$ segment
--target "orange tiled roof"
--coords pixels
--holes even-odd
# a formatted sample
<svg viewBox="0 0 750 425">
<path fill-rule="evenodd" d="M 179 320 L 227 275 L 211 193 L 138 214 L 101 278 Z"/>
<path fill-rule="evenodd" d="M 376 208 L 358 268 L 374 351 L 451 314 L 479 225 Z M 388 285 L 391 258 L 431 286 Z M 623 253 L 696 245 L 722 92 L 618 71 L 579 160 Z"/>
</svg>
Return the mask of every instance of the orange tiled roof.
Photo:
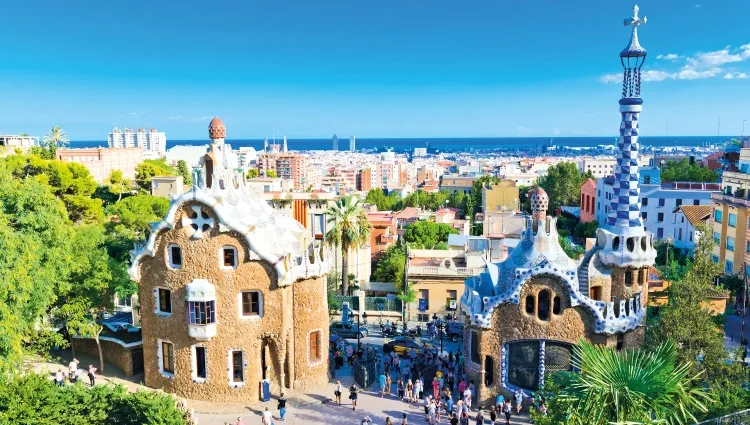
<svg viewBox="0 0 750 425">
<path fill-rule="evenodd" d="M 711 205 L 683 205 L 678 208 L 683 212 L 683 213 L 690 223 L 695 227 L 704 222 L 710 217 L 711 209 Z"/>
</svg>

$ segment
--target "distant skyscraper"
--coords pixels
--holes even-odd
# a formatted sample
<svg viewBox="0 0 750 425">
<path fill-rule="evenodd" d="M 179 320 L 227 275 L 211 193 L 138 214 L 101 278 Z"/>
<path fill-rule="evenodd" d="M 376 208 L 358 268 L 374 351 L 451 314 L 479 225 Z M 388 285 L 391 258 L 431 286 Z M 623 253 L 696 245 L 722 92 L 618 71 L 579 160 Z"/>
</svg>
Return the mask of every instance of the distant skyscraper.
<svg viewBox="0 0 750 425">
<path fill-rule="evenodd" d="M 352 152 L 356 151 L 356 140 L 355 136 L 351 135 L 349 141 L 349 150 Z"/>
<path fill-rule="evenodd" d="M 334 134 L 332 140 L 332 150 L 337 151 L 338 151 L 338 140 L 337 135 Z"/>
<path fill-rule="evenodd" d="M 284 136 L 283 141 L 283 152 L 288 152 L 287 138 L 288 137 Z"/>
</svg>

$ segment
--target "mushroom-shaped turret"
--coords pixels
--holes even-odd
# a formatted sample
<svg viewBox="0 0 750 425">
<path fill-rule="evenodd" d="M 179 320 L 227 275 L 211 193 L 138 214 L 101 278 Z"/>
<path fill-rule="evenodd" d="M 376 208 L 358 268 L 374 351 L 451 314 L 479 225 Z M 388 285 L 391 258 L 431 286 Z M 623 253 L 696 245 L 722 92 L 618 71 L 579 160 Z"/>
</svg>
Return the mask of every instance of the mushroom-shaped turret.
<svg viewBox="0 0 750 425">
<path fill-rule="evenodd" d="M 224 139 L 226 136 L 226 128 L 222 120 L 218 117 L 214 117 L 210 123 L 208 128 L 209 132 L 209 136 L 211 140 Z"/>
<path fill-rule="evenodd" d="M 546 192 L 541 187 L 537 186 L 530 191 L 530 200 L 532 212 L 532 228 L 536 231 L 539 221 L 545 221 L 549 204 L 549 198 Z"/>
</svg>

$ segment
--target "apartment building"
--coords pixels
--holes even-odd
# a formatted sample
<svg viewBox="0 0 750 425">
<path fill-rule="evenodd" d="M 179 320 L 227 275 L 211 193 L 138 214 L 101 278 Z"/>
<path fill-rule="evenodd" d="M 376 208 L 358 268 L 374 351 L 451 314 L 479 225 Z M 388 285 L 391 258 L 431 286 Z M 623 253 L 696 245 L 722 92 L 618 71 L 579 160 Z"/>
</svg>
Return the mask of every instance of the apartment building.
<svg viewBox="0 0 750 425">
<path fill-rule="evenodd" d="M 482 187 L 482 210 L 485 214 L 489 212 L 500 211 L 520 210 L 519 197 L 519 190 L 516 184 L 513 180 L 502 179 L 498 183 Z"/>
<path fill-rule="evenodd" d="M 358 191 L 367 192 L 372 189 L 373 185 L 372 184 L 372 177 L 373 171 L 369 168 L 364 168 L 356 171 L 356 188 Z"/>
<path fill-rule="evenodd" d="M 258 155 L 257 163 L 260 173 L 267 173 L 274 170 L 279 178 L 293 180 L 295 190 L 305 190 L 309 184 L 308 182 L 307 157 L 300 154 L 287 152 L 275 152 L 267 153 L 265 152 Z"/>
<path fill-rule="evenodd" d="M 37 137 L 16 135 L 0 135 L 0 147 L 18 148 L 25 151 L 35 146 L 39 146 L 39 138 Z"/>
<path fill-rule="evenodd" d="M 676 209 L 677 233 L 673 241 L 673 245 L 678 248 L 693 252 L 698 239 L 702 236 L 702 232 L 698 230 L 699 226 L 707 224 L 711 216 L 712 207 L 709 205 L 682 205 Z"/>
<path fill-rule="evenodd" d="M 375 262 L 382 257 L 383 252 L 398 241 L 397 228 L 397 221 L 391 211 L 374 211 L 367 213 L 368 222 L 371 224 L 370 236 L 371 256 L 371 261 Z"/>
<path fill-rule="evenodd" d="M 56 152 L 56 158 L 61 161 L 66 162 L 76 162 L 85 166 L 97 182 L 104 183 L 109 177 L 112 171 L 119 170 L 123 173 L 123 178 L 134 179 L 136 166 L 144 160 L 144 150 L 138 147 L 134 148 L 92 148 L 70 149 L 58 149 Z"/>
<path fill-rule="evenodd" d="M 462 192 L 465 194 L 469 194 L 473 188 L 474 182 L 478 180 L 478 177 L 474 176 L 466 176 L 442 175 L 440 181 L 440 190 L 449 192 L 450 193 Z"/>
<path fill-rule="evenodd" d="M 744 262 L 750 261 L 750 189 L 750 174 L 741 172 L 725 171 L 722 175 L 721 192 L 712 193 L 712 212 L 710 223 L 714 243 L 713 260 L 724 265 L 724 271 L 728 274 L 736 274 L 741 271 Z"/>
<path fill-rule="evenodd" d="M 587 178 L 584 182 L 581 187 L 580 210 L 580 222 L 587 223 L 595 220 L 596 210 L 596 182 L 590 178 Z"/>
<path fill-rule="evenodd" d="M 147 131 L 141 128 L 134 131 L 128 128 L 123 131 L 116 127 L 108 136 L 108 146 L 111 148 L 132 148 L 137 147 L 142 149 L 145 153 L 146 157 L 157 157 L 166 155 L 166 134 L 155 129 L 151 128 Z"/>
</svg>

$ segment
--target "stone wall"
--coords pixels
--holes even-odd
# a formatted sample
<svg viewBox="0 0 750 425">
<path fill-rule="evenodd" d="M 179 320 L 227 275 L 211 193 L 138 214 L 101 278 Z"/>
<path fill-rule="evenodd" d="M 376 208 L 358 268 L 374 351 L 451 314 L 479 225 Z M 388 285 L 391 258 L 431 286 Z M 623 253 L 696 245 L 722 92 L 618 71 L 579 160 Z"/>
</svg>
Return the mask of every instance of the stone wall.
<svg viewBox="0 0 750 425">
<path fill-rule="evenodd" d="M 305 293 L 305 281 L 286 287 L 278 287 L 276 271 L 269 263 L 260 260 L 251 252 L 241 236 L 235 232 L 219 233 L 216 225 L 199 240 L 191 240 L 180 224 L 182 213 L 192 205 L 187 202 L 176 215 L 176 228 L 163 231 L 157 239 L 154 257 L 144 256 L 140 264 L 140 298 L 144 351 L 145 382 L 149 387 L 160 388 L 186 398 L 222 402 L 246 402 L 259 399 L 261 381 L 265 373 L 271 384 L 272 391 L 278 394 L 280 386 L 290 386 L 294 372 L 291 359 L 299 355 L 298 348 L 292 340 L 296 319 L 292 313 L 296 308 L 293 292 L 297 286 Z M 216 288 L 216 335 L 209 340 L 201 342 L 189 336 L 186 315 L 186 286 L 194 279 L 207 279 Z M 323 328 L 323 342 L 327 347 L 328 323 L 324 278 L 311 280 L 310 286 L 320 285 L 318 300 L 312 295 L 300 298 L 310 305 L 317 305 L 319 310 L 301 319 L 301 326 Z M 242 317 L 240 311 L 240 291 L 255 290 L 262 294 L 262 315 L 253 317 Z M 175 369 L 172 378 L 160 373 L 158 359 L 159 344 L 161 340 L 174 343 Z M 197 344 L 206 348 L 207 377 L 204 383 L 197 382 L 192 377 L 193 363 L 192 346 Z M 159 317 L 155 311 L 155 290 L 160 287 L 171 291 L 172 311 L 171 317 Z M 229 352 L 234 350 L 244 352 L 244 385 L 231 382 L 231 368 Z M 225 246 L 235 246 L 238 254 L 238 265 L 236 269 L 225 270 L 220 267 L 221 249 Z M 167 266 L 167 247 L 170 243 L 180 245 L 182 252 L 182 266 L 178 271 Z M 314 380 L 327 374 L 327 365 L 308 374 Z M 204 210 L 214 217 L 213 211 L 204 206 Z"/>
<path fill-rule="evenodd" d="M 114 341 L 104 340 L 100 340 L 103 357 L 106 362 L 113 364 L 119 368 L 126 376 L 133 376 L 133 370 L 132 354 L 133 350 L 139 350 L 143 347 L 139 345 L 131 347 L 126 347 Z M 72 343 L 76 352 L 88 354 L 97 360 L 97 364 L 93 365 L 99 369 L 98 358 L 98 348 L 95 340 L 90 338 L 73 338 Z M 81 368 L 87 368 L 89 365 L 80 365 Z"/>
<path fill-rule="evenodd" d="M 293 313 L 294 333 L 293 346 L 289 353 L 294 360 L 294 388 L 301 389 L 311 388 L 328 384 L 328 350 L 329 344 L 328 311 L 325 278 L 318 278 L 294 283 L 294 308 L 288 310 Z M 309 339 L 312 332 L 319 332 L 320 338 L 320 346 L 317 361 L 310 351 Z"/>
</svg>

